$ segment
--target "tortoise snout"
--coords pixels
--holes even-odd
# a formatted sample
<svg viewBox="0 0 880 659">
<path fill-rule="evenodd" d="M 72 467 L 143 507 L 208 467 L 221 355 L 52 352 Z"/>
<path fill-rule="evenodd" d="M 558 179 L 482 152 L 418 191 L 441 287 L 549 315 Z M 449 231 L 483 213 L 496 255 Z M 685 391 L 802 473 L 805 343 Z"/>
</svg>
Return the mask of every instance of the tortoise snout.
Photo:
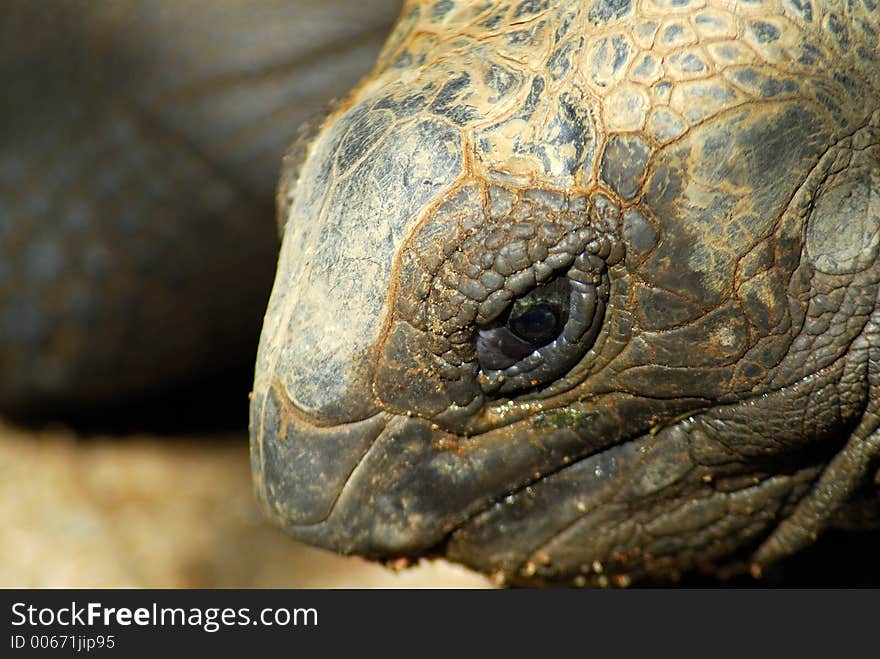
<svg viewBox="0 0 880 659">
<path fill-rule="evenodd" d="M 257 492 L 272 517 L 280 518 L 285 525 L 304 525 L 317 524 L 327 518 L 351 474 L 367 450 L 386 425 L 383 415 L 375 415 L 358 422 L 329 427 L 323 427 L 297 409 L 274 387 L 263 394 L 254 395 L 251 405 L 251 457 Z"/>
<path fill-rule="evenodd" d="M 334 551 L 376 557 L 411 555 L 434 547 L 461 518 L 464 501 L 474 497 L 473 489 L 480 489 L 475 479 L 467 479 L 470 487 L 461 486 L 449 493 L 448 479 L 455 480 L 454 454 L 433 449 L 431 424 L 425 420 L 382 413 L 351 423 L 324 427 L 295 407 L 279 388 L 254 393 L 251 408 L 251 456 L 256 492 L 267 513 L 296 539 Z"/>
</svg>

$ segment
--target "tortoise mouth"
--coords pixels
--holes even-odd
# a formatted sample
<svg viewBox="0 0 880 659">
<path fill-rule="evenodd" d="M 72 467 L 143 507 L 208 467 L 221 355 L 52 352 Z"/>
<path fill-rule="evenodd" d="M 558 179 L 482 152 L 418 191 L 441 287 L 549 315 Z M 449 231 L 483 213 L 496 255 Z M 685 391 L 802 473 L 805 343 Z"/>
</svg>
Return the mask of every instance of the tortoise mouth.
<svg viewBox="0 0 880 659">
<path fill-rule="evenodd" d="M 363 420 L 329 428 L 313 425 L 274 389 L 252 401 L 251 449 L 256 490 L 268 514 L 296 539 L 341 553 L 383 558 L 431 554 L 450 541 L 453 534 L 483 514 L 547 478 L 624 442 L 637 441 L 649 431 L 656 414 L 648 414 L 644 405 L 658 403 L 610 393 L 592 400 L 577 419 L 560 412 L 560 418 L 523 418 L 504 426 L 467 438 L 443 432 L 428 420 L 383 412 Z M 670 411 L 694 408 L 694 400 L 669 402 Z M 609 408 L 618 410 L 617 414 L 602 413 Z M 624 429 L 622 419 L 630 421 Z"/>
<path fill-rule="evenodd" d="M 251 461 L 256 491 L 268 514 L 287 527 L 320 524 L 330 516 L 345 485 L 368 450 L 385 429 L 388 415 L 379 413 L 354 422 L 330 426 L 316 422 L 297 409 L 276 384 L 263 395 L 254 394 L 251 404 Z"/>
</svg>

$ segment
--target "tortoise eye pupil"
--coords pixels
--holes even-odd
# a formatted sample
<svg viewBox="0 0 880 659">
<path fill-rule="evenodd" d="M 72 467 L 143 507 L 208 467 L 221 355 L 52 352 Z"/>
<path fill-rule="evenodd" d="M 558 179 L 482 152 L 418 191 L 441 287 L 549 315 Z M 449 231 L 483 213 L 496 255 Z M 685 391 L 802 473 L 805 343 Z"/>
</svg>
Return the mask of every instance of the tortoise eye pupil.
<svg viewBox="0 0 880 659">
<path fill-rule="evenodd" d="M 559 330 L 559 317 L 555 310 L 546 305 L 538 305 L 527 309 L 523 312 L 508 320 L 508 326 L 515 335 L 534 346 L 539 347 L 547 344 L 557 337 Z"/>
</svg>

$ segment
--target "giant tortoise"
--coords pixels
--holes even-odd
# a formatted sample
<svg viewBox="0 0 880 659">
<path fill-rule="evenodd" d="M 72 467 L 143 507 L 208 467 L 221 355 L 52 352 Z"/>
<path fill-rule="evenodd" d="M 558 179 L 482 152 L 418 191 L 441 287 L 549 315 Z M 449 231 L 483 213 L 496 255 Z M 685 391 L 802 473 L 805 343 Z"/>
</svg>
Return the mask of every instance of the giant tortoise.
<svg viewBox="0 0 880 659">
<path fill-rule="evenodd" d="M 304 125 L 286 157 L 277 202 L 283 249 L 257 363 L 251 414 L 254 483 L 269 515 L 305 542 L 401 564 L 420 556 L 445 556 L 515 584 L 625 585 L 694 574 L 773 573 L 847 529 L 880 529 L 876 422 L 878 217 L 879 6 L 873 1 L 528 0 L 440 2 L 408 3 L 371 76 Z M 253 369 L 252 353 L 276 261 L 270 203 L 281 151 L 307 113 L 354 81 L 374 57 L 396 0 L 180 0 L 56 0 L 51 3 L 6 0 L 0 20 L 0 63 L 4 84 L 0 178 L 0 412 L 34 419 L 99 420 L 115 415 L 132 430 L 164 413 L 173 426 L 200 395 L 202 420 L 240 411 L 217 395 L 239 395 L 234 373 Z M 871 550 L 853 544 L 825 561 L 851 557 L 876 564 Z"/>
<path fill-rule="evenodd" d="M 880 5 L 874 0 L 443 0 L 407 3 L 370 76 L 305 130 L 286 157 L 276 205 L 284 241 L 259 347 L 251 406 L 251 455 L 257 490 L 268 514 L 296 538 L 336 551 L 396 562 L 441 555 L 512 583 L 621 584 L 697 571 L 718 575 L 761 570 L 810 545 L 830 527 L 877 527 L 880 516 L 880 285 Z"/>
</svg>

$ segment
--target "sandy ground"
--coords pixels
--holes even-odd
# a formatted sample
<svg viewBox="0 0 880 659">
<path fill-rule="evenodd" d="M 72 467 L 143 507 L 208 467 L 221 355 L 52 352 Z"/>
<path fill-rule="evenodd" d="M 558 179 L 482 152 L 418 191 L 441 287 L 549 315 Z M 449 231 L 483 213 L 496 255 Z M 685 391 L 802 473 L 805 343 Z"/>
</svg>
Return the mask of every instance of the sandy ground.
<svg viewBox="0 0 880 659">
<path fill-rule="evenodd" d="M 0 542 L 0 587 L 487 587 L 487 581 L 470 571 L 441 561 L 425 562 L 399 573 L 356 558 L 346 558 L 298 544 L 262 520 L 251 493 L 246 437 L 175 440 L 140 437 L 120 439 L 102 437 L 78 438 L 62 430 L 34 432 L 0 424 L 0 518 L 4 523 Z"/>
</svg>

